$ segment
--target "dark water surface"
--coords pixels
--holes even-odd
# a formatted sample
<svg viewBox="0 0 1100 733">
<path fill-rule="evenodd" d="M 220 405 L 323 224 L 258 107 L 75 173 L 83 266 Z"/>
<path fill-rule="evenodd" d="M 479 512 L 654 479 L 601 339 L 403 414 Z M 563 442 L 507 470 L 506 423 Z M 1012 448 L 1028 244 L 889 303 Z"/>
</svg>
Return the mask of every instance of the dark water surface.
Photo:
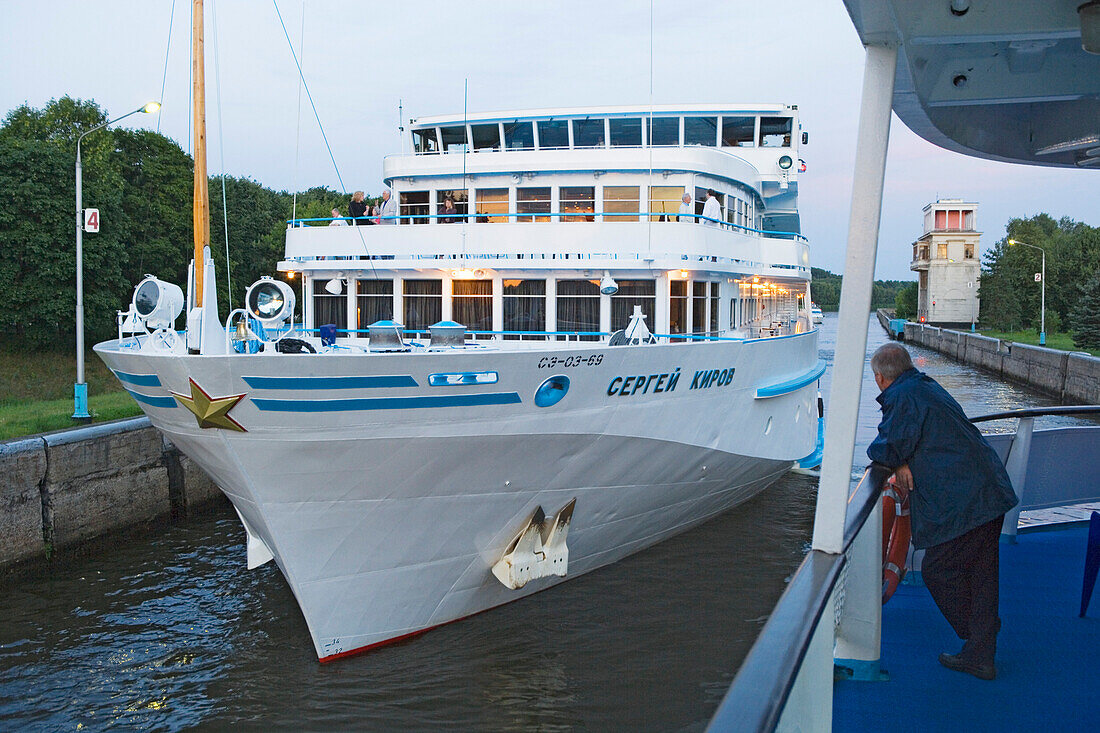
<svg viewBox="0 0 1100 733">
<path fill-rule="evenodd" d="M 293 597 L 274 564 L 246 571 L 243 530 L 229 508 L 65 562 L 64 567 L 5 582 L 0 588 L 0 730 L 221 729 L 233 725 L 250 729 L 700 730 L 706 723 L 806 549 L 811 532 L 816 479 L 792 473 L 751 501 L 701 527 L 620 562 L 531 597 L 378 650 L 325 665 L 319 664 Z M 992 379 L 930 351 L 913 348 L 919 367 L 938 379 L 972 415 L 1054 401 Z M 877 425 L 876 389 L 867 372 L 863 389 L 856 466 Z M 821 357 L 831 364 L 836 330 L 836 315 L 828 314 L 822 327 Z M 885 336 L 873 318 L 869 328 L 869 348 L 885 342 Z"/>
</svg>

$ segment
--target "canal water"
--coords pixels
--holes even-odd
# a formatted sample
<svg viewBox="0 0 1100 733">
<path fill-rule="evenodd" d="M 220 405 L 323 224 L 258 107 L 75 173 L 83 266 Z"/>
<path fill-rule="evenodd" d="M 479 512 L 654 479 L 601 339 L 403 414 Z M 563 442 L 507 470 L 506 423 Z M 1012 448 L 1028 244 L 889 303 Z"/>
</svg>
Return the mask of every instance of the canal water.
<svg viewBox="0 0 1100 733">
<path fill-rule="evenodd" d="M 539 594 L 388 647 L 325 665 L 317 663 L 305 624 L 285 582 L 273 564 L 246 571 L 243 529 L 227 506 L 154 534 L 143 534 L 65 563 L 64 568 L 4 582 L 0 589 L 0 729 L 81 730 L 120 729 L 160 730 L 241 728 L 257 729 L 660 730 L 702 730 L 804 553 L 811 533 L 816 479 L 793 472 L 753 500 L 703 526 L 618 563 Z M 1053 401 L 999 381 L 929 351 L 912 348 L 917 365 L 941 382 L 973 415 Z M 878 422 L 876 391 L 868 370 L 864 384 L 855 470 Z M 820 358 L 832 362 L 836 329 L 836 314 L 828 314 L 821 329 Z M 869 351 L 886 340 L 874 318 L 869 321 Z"/>
</svg>

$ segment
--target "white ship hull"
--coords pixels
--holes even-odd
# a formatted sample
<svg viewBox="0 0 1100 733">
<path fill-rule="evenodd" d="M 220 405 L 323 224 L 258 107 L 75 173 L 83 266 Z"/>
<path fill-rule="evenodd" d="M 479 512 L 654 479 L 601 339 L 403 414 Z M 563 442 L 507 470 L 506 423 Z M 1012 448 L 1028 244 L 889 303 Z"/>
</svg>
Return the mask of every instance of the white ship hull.
<svg viewBox="0 0 1100 733">
<path fill-rule="evenodd" d="M 816 448 L 817 332 L 757 340 L 611 347 L 601 344 L 545 344 L 536 349 L 463 349 L 411 354 L 191 355 L 137 351 L 111 341 L 95 347 L 161 431 L 212 476 L 240 513 L 252 537 L 270 551 L 298 599 L 320 659 L 329 659 L 434 627 L 542 590 L 563 579 L 555 576 L 533 580 L 516 591 L 503 585 L 490 571 L 537 506 L 551 514 L 576 499 L 569 539 L 568 578 L 589 571 L 685 530 L 753 496 Z M 190 394 L 189 379 L 211 397 L 245 395 L 228 413 L 246 432 L 204 428 L 173 394 Z M 500 376 L 494 384 L 431 386 L 430 374 L 491 371 Z M 566 396 L 550 407 L 538 407 L 532 398 L 543 381 L 554 374 L 570 378 Z"/>
</svg>

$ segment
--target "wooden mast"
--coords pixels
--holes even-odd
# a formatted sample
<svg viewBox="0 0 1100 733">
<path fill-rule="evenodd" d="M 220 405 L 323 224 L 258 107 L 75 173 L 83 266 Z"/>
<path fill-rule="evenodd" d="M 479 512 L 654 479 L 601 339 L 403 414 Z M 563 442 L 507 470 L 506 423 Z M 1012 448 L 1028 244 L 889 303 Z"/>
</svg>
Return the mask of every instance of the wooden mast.
<svg viewBox="0 0 1100 733">
<path fill-rule="evenodd" d="M 195 305 L 202 306 L 203 302 L 205 261 L 204 250 L 209 241 L 209 196 L 207 174 L 205 109 L 204 58 L 203 33 L 204 29 L 203 10 L 203 0 L 193 0 L 192 18 L 193 26 L 192 70 L 193 90 L 193 135 L 194 163 L 193 202 L 194 259 Z"/>
</svg>

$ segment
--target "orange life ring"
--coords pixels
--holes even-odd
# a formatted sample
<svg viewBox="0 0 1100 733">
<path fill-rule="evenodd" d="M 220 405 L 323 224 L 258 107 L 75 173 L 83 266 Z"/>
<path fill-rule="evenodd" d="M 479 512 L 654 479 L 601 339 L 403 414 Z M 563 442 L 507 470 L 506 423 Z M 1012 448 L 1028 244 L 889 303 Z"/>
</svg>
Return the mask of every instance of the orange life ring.
<svg viewBox="0 0 1100 733">
<path fill-rule="evenodd" d="M 902 489 L 896 485 L 895 478 L 891 476 L 882 495 L 883 531 L 883 572 L 882 603 L 886 604 L 906 574 L 906 561 L 911 538 L 911 529 L 908 491 Z"/>
</svg>

